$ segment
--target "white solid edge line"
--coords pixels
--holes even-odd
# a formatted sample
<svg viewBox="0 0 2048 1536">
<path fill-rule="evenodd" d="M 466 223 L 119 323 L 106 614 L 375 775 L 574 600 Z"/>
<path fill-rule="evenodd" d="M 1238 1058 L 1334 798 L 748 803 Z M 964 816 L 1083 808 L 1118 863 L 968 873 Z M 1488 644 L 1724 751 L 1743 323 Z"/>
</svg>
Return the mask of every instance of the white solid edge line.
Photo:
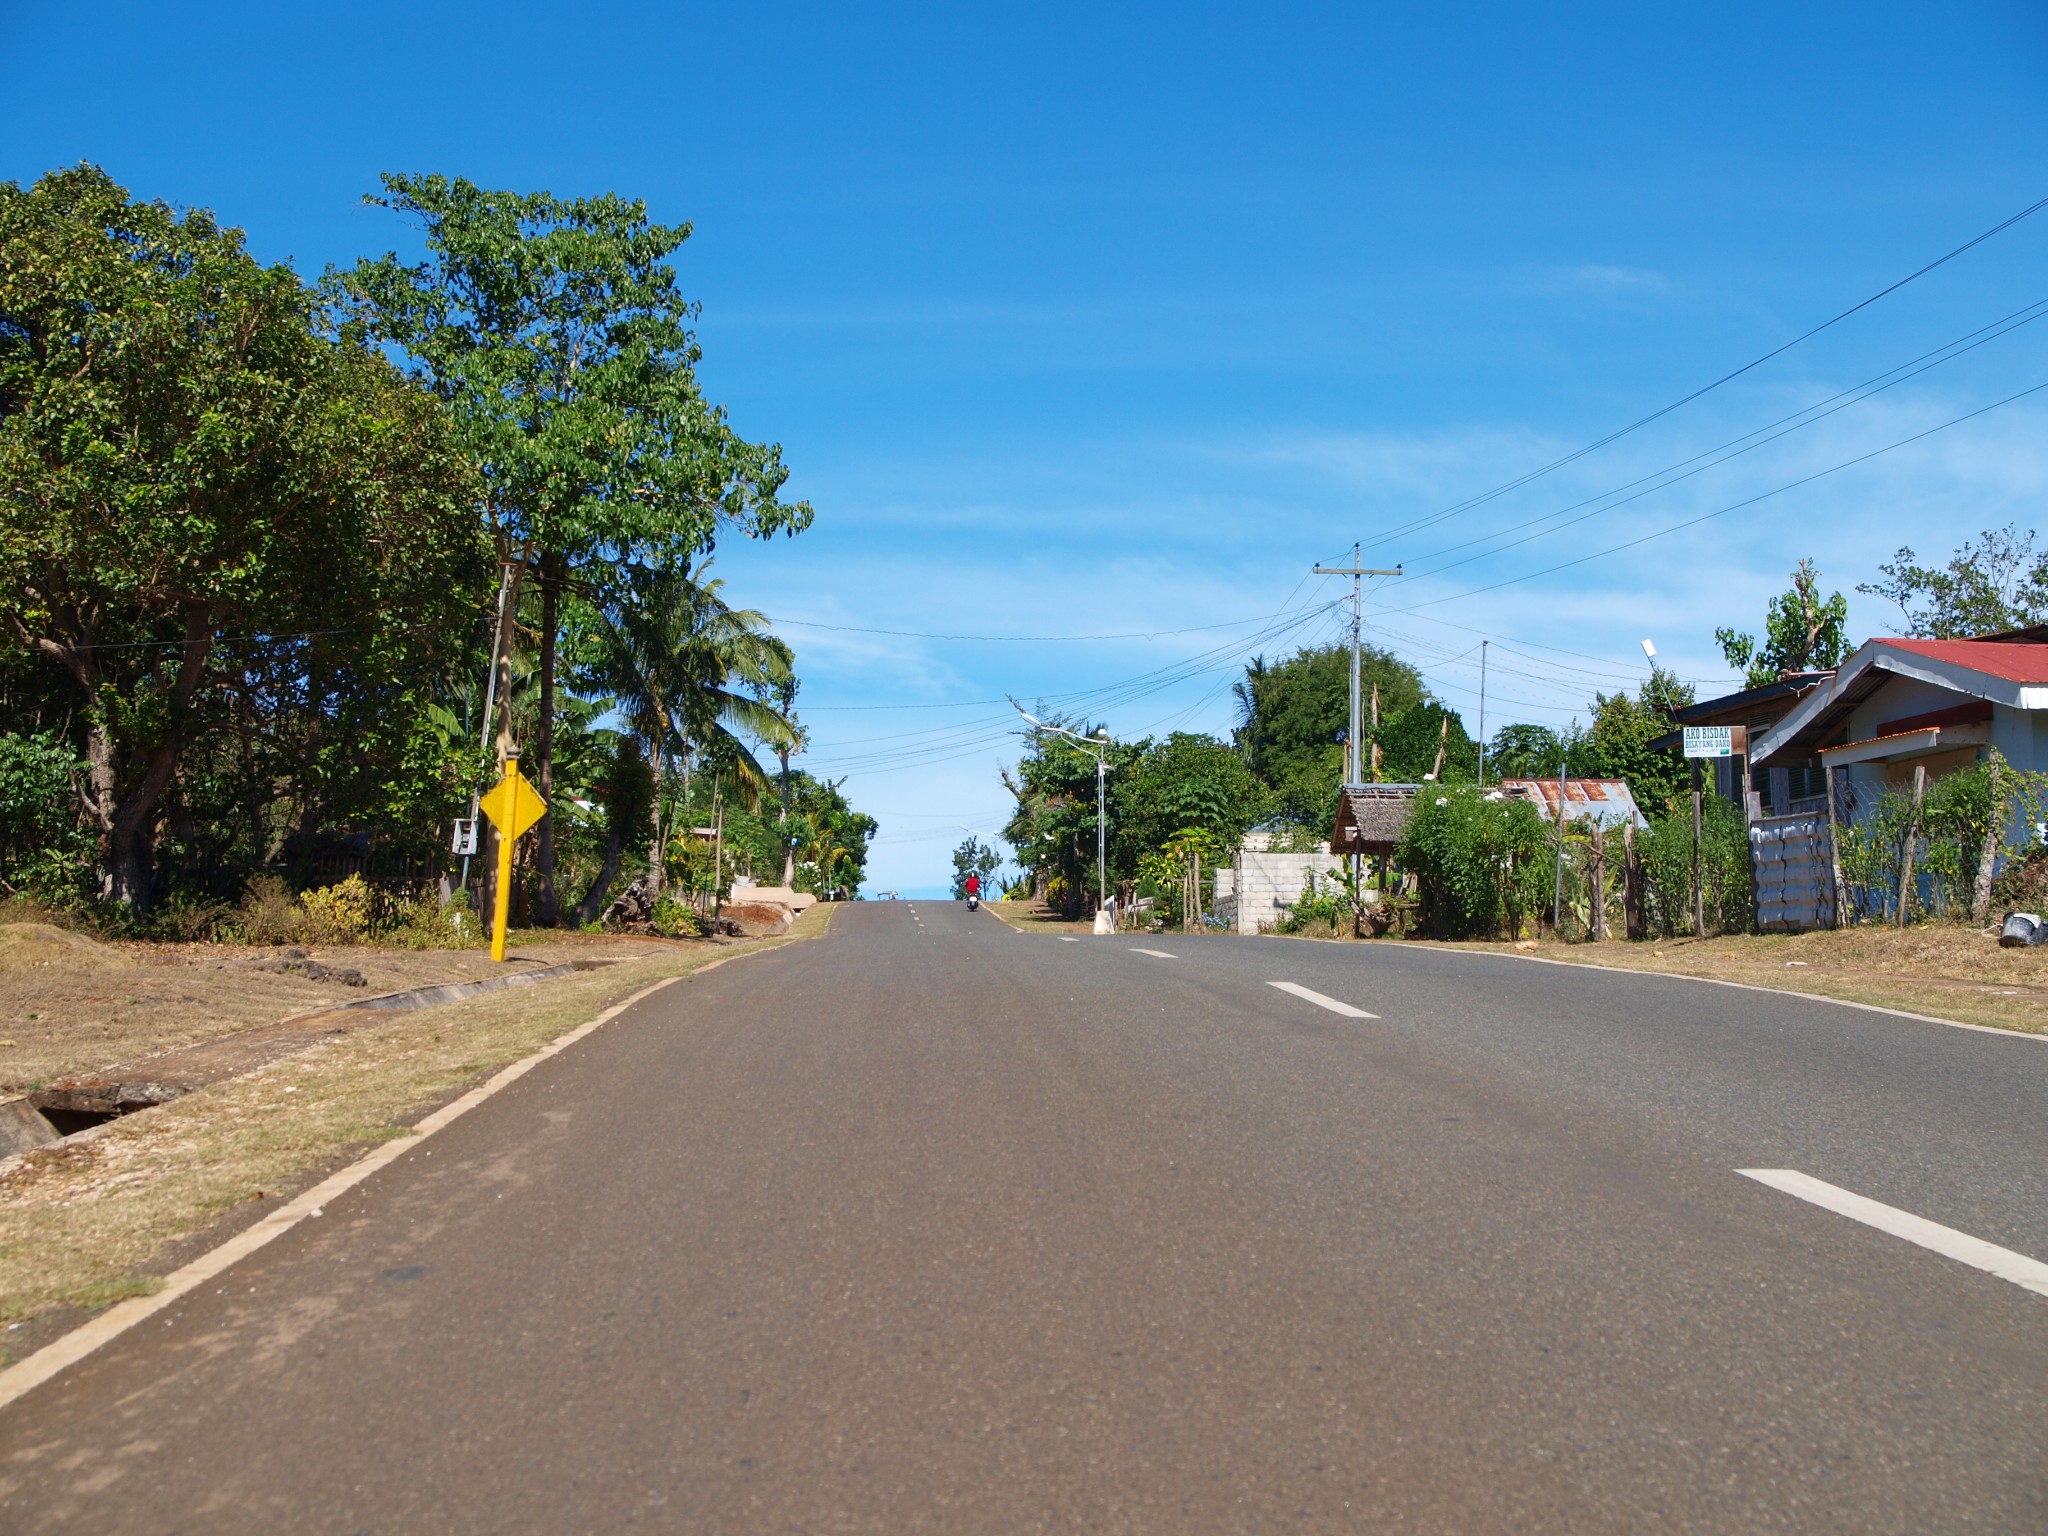
<svg viewBox="0 0 2048 1536">
<path fill-rule="evenodd" d="M 1269 985 L 1335 1013 L 1348 1017 L 1376 1020 L 1379 1016 L 1290 981 L 1269 981 Z"/>
<path fill-rule="evenodd" d="M 0 1372 L 0 1410 L 263 1247 L 535 1068 L 661 989 L 743 956 L 728 956 L 684 975 L 663 978 L 499 1071 L 483 1083 L 418 1122 L 412 1134 L 385 1143 L 169 1275 L 156 1293 L 124 1300 Z"/>
<path fill-rule="evenodd" d="M 1679 972 L 1662 972 L 1623 966 L 1608 966 L 1523 954 L 1479 950 L 1463 952 L 1462 958 L 1482 957 L 1558 966 L 1614 975 L 1648 976 L 1705 983 L 1777 996 L 1788 996 L 1922 1022 L 1933 1023 L 1954 1029 L 2048 1044 L 2048 1035 L 1992 1026 L 1979 1025 L 1861 1001 Z"/>
<path fill-rule="evenodd" d="M 1147 948 L 1133 947 L 1131 952 L 1161 959 L 1177 959 L 1176 955 L 1170 953 Z"/>
<path fill-rule="evenodd" d="M 1792 1169 L 1736 1169 L 1740 1175 L 2002 1279 L 2040 1295 L 2048 1296 L 2048 1264 L 1957 1230 L 1857 1194 Z"/>
</svg>

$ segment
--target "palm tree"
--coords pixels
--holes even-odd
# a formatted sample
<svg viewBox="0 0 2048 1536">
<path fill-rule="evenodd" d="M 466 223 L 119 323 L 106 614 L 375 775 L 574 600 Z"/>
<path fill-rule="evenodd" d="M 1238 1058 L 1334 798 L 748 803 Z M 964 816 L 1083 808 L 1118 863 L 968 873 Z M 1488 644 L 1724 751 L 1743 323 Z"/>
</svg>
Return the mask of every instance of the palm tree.
<svg viewBox="0 0 2048 1536">
<path fill-rule="evenodd" d="M 630 731 L 645 747 L 655 782 L 651 879 L 660 887 L 665 843 L 663 785 L 673 765 L 686 765 L 692 751 L 714 746 L 733 764 L 736 786 L 750 808 L 757 808 L 771 781 L 748 742 L 757 742 L 778 750 L 795 745 L 796 734 L 786 715 L 767 702 L 792 674 L 793 657 L 786 643 L 767 631 L 768 621 L 759 611 L 733 609 L 723 600 L 721 579 L 704 579 L 710 561 L 699 567 L 623 567 L 600 605 L 604 617 L 593 680 L 614 697 Z"/>
</svg>

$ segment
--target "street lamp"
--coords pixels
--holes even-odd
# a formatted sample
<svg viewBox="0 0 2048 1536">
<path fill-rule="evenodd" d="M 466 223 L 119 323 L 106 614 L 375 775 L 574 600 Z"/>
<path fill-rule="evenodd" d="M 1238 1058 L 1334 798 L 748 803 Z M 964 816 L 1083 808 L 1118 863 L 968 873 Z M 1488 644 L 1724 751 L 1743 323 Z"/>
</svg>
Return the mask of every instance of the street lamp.
<svg viewBox="0 0 2048 1536">
<path fill-rule="evenodd" d="M 1106 750 L 1112 742 L 1106 727 L 1100 727 L 1094 736 L 1083 736 L 1056 725 L 1048 725 L 1012 701 L 1025 722 L 1038 731 L 1063 737 L 1095 754 L 1097 765 L 1098 797 L 1098 906 L 1106 905 Z"/>
</svg>

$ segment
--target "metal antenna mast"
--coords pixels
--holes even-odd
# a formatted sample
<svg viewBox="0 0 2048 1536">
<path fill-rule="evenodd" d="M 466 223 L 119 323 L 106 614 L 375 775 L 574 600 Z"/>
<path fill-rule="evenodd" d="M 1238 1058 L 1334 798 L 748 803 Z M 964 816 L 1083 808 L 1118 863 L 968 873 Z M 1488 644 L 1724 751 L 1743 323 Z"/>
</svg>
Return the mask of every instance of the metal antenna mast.
<svg viewBox="0 0 2048 1536">
<path fill-rule="evenodd" d="M 1360 661 L 1362 614 L 1362 578 L 1366 576 L 1398 576 L 1402 574 L 1401 566 L 1390 569 L 1363 568 L 1360 564 L 1361 548 L 1355 542 L 1353 565 L 1347 568 L 1313 567 L 1314 575 L 1348 575 L 1353 579 L 1349 703 L 1349 718 L 1344 783 L 1363 783 L 1359 750 L 1360 732 Z"/>
</svg>

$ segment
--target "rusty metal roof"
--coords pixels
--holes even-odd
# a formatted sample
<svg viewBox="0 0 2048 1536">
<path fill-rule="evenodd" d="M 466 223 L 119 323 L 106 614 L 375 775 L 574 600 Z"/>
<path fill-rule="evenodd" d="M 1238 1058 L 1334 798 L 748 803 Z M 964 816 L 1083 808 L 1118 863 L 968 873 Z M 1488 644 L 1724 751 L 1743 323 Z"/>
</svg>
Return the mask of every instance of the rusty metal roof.
<svg viewBox="0 0 2048 1536">
<path fill-rule="evenodd" d="M 1505 794 L 1533 801 L 1547 821 L 1558 821 L 1561 792 L 1564 800 L 1564 819 L 1571 821 L 1592 821 L 1604 827 L 1618 827 L 1632 820 L 1639 828 L 1647 826 L 1626 781 L 1618 779 L 1594 779 L 1572 778 L 1562 781 L 1555 779 L 1502 779 L 1497 787 Z"/>
</svg>

